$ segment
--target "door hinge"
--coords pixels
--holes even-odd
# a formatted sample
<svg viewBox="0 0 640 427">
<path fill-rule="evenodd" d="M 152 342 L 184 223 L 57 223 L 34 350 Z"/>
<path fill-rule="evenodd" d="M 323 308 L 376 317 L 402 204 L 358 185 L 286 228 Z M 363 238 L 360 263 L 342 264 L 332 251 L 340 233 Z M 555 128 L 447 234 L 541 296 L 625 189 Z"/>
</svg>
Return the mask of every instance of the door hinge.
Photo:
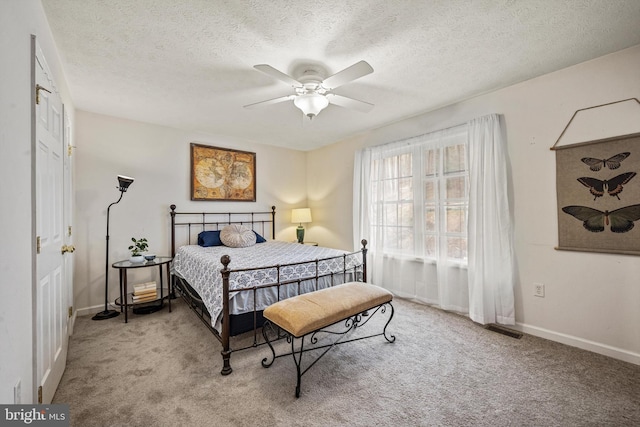
<svg viewBox="0 0 640 427">
<path fill-rule="evenodd" d="M 42 404 L 42 396 L 43 390 L 42 386 L 39 386 L 38 389 L 38 403 L 41 404 Z"/>
<path fill-rule="evenodd" d="M 72 226 L 68 226 L 68 235 L 69 237 L 72 236 Z"/>
<path fill-rule="evenodd" d="M 41 240 L 40 236 L 37 236 L 36 239 L 36 253 L 39 254 L 40 254 L 41 250 Z"/>
<path fill-rule="evenodd" d="M 40 94 L 39 96 L 40 90 L 43 90 L 49 93 L 51 93 L 51 91 L 42 86 L 38 84 L 36 86 L 36 104 L 39 104 L 40 98 Z"/>
<path fill-rule="evenodd" d="M 69 307 L 68 308 L 68 317 L 71 318 L 73 314 L 73 307 L 71 306 Z"/>
<path fill-rule="evenodd" d="M 73 153 L 73 150 L 74 146 L 70 145 L 68 145 L 67 151 L 68 157 L 71 157 Z"/>
</svg>

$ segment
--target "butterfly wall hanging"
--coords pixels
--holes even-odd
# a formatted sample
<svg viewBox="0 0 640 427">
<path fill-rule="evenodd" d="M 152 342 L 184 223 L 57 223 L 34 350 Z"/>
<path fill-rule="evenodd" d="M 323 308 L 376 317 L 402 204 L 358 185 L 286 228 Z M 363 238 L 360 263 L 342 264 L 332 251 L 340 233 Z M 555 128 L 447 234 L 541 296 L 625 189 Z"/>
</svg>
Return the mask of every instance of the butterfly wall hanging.
<svg viewBox="0 0 640 427">
<path fill-rule="evenodd" d="M 555 249 L 581 251 L 640 255 L 640 227 L 635 227 L 635 223 L 640 220 L 640 178 L 634 178 L 640 171 L 640 123 L 636 114 L 640 99 L 629 98 L 581 108 L 575 111 L 551 148 L 556 154 L 556 181 L 558 232 L 558 245 Z M 577 116 L 579 123 L 560 146 L 560 142 Z M 613 135 L 587 140 L 583 135 Z M 616 104 L 628 104 L 624 111 L 617 107 L 610 109 Z M 587 117 L 582 113 L 591 110 Z"/>
<path fill-rule="evenodd" d="M 558 221 L 558 249 L 613 253 L 620 253 L 640 255 L 640 227 L 635 227 L 640 219 L 640 179 L 636 175 L 640 174 L 640 133 L 579 143 L 553 148 L 556 152 L 556 178 Z"/>
</svg>

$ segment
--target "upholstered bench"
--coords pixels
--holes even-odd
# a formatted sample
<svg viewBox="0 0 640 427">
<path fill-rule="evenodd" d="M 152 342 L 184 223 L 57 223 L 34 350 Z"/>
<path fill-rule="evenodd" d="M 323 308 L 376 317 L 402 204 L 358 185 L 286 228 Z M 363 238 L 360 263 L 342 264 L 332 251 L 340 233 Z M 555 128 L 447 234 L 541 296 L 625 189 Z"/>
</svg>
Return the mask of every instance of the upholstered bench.
<svg viewBox="0 0 640 427">
<path fill-rule="evenodd" d="M 395 342 L 395 336 L 387 334 L 386 329 L 392 319 L 394 310 L 391 304 L 393 296 L 389 291 L 373 285 L 360 282 L 351 282 L 300 295 L 280 301 L 266 308 L 263 313 L 267 321 L 263 327 L 263 335 L 272 352 L 272 359 L 269 363 L 266 357 L 261 364 L 266 368 L 270 367 L 277 357 L 292 355 L 297 369 L 296 398 L 300 395 L 301 376 L 334 346 L 356 340 L 383 335 L 388 342 Z M 376 312 L 386 313 L 387 305 L 391 308 L 388 319 L 381 333 L 347 340 L 343 340 L 347 333 L 365 324 Z M 276 355 L 267 331 L 274 326 L 285 332 L 287 340 L 291 342 L 291 353 Z M 317 340 L 316 334 L 324 332 L 340 337 L 330 344 L 304 348 L 305 338 L 310 337 L 310 344 L 316 344 Z M 305 370 L 301 369 L 302 354 L 307 351 L 319 349 L 326 348 Z M 343 331 L 324 331 L 327 327 L 335 325 L 344 321 Z M 300 344 L 296 350 L 296 338 Z"/>
</svg>

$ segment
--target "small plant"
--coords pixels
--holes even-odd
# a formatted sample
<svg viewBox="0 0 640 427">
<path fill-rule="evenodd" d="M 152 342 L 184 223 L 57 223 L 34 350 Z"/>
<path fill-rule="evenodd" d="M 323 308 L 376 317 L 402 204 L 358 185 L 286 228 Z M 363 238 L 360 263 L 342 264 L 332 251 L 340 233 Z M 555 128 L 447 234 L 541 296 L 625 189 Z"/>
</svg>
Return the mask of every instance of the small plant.
<svg viewBox="0 0 640 427">
<path fill-rule="evenodd" d="M 131 241 L 135 243 L 127 248 L 131 251 L 132 256 L 140 256 L 142 253 L 147 251 L 148 245 L 147 240 L 146 238 L 142 238 L 138 239 L 132 237 Z"/>
</svg>

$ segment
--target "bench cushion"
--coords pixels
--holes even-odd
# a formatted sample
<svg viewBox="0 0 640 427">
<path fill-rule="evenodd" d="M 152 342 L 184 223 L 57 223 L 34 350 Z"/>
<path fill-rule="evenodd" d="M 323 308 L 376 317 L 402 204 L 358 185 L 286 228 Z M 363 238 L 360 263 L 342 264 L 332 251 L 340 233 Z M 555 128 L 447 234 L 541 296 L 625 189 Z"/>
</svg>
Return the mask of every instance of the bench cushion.
<svg viewBox="0 0 640 427">
<path fill-rule="evenodd" d="M 313 292 L 300 295 L 280 301 L 271 305 L 264 310 L 264 317 L 282 328 L 297 338 L 340 321 L 354 315 L 383 304 L 392 300 L 393 296 L 390 292 L 377 286 L 360 282 L 351 282 Z"/>
</svg>

